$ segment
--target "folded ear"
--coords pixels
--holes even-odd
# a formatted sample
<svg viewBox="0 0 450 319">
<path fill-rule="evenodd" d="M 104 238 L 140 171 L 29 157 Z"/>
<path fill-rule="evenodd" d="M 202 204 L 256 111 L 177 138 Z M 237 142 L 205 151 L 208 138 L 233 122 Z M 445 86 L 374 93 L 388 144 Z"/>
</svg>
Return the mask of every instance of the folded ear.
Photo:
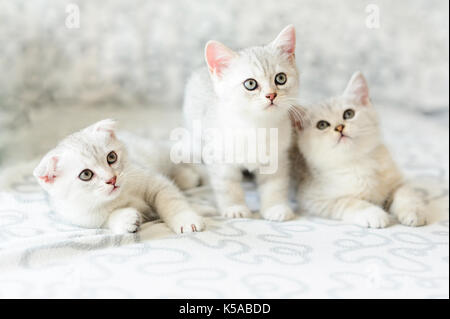
<svg viewBox="0 0 450 319">
<path fill-rule="evenodd" d="M 293 25 L 289 25 L 283 29 L 277 37 L 271 44 L 271 45 L 276 47 L 280 49 L 284 52 L 290 55 L 295 55 L 296 39 L 295 28 Z"/>
<path fill-rule="evenodd" d="M 346 88 L 343 94 L 343 96 L 354 101 L 359 104 L 366 106 L 370 105 L 370 101 L 369 90 L 367 82 L 363 74 L 359 70 L 353 74 L 353 75 Z"/>
<path fill-rule="evenodd" d="M 36 168 L 34 169 L 33 174 L 36 178 L 38 178 L 41 184 L 52 184 L 58 176 L 58 166 L 59 156 L 55 153 L 51 151 L 46 155 L 44 157 Z"/>
<path fill-rule="evenodd" d="M 227 68 L 230 63 L 237 55 L 236 53 L 221 43 L 216 41 L 210 41 L 206 44 L 205 51 L 205 57 L 209 70 L 211 74 L 217 76 L 221 76 L 225 68 Z"/>
<path fill-rule="evenodd" d="M 115 138 L 115 132 L 117 128 L 117 121 L 112 119 L 106 119 L 98 122 L 94 124 L 87 128 L 87 129 L 92 131 L 93 132 L 104 132 L 109 133 L 110 137 Z"/>
</svg>

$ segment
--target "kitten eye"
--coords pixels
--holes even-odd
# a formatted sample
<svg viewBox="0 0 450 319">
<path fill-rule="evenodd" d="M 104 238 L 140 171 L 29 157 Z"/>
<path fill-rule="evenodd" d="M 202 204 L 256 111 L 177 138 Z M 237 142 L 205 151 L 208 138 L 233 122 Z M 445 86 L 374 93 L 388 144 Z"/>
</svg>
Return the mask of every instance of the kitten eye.
<svg viewBox="0 0 450 319">
<path fill-rule="evenodd" d="M 255 90 L 258 86 L 258 84 L 256 80 L 252 79 L 247 79 L 243 84 L 246 89 L 250 91 L 251 91 Z"/>
<path fill-rule="evenodd" d="M 285 73 L 278 73 L 275 77 L 275 84 L 278 85 L 284 85 L 287 81 L 287 77 Z"/>
<path fill-rule="evenodd" d="M 107 156 L 107 161 L 109 165 L 110 163 L 110 165 L 115 163 L 116 162 L 118 158 L 117 154 L 113 151 L 111 151 Z"/>
<path fill-rule="evenodd" d="M 93 178 L 94 174 L 91 170 L 88 169 L 84 169 L 79 175 L 79 179 L 83 181 L 89 181 Z"/>
<path fill-rule="evenodd" d="M 317 123 L 317 128 L 320 130 L 324 130 L 330 126 L 330 123 L 326 121 L 322 120 Z"/>
<path fill-rule="evenodd" d="M 343 116 L 344 120 L 350 119 L 354 117 L 355 115 L 355 111 L 351 109 L 347 109 L 344 113 Z"/>
</svg>

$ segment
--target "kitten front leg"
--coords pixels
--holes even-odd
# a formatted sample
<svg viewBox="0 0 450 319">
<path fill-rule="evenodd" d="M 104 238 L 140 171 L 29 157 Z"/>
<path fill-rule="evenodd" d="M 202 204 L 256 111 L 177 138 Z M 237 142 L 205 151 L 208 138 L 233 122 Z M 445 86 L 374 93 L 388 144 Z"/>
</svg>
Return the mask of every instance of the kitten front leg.
<svg viewBox="0 0 450 319">
<path fill-rule="evenodd" d="M 242 186 L 242 173 L 240 169 L 231 165 L 212 165 L 208 167 L 211 185 L 213 189 L 218 207 L 222 216 L 228 218 L 249 218 L 252 214 L 245 201 L 245 193 Z"/>
<path fill-rule="evenodd" d="M 177 234 L 202 231 L 205 227 L 203 218 L 197 215 L 190 206 L 186 199 L 176 186 L 171 183 L 168 179 L 162 176 L 155 176 L 149 184 L 147 191 L 147 196 L 148 201 L 156 210 L 161 219 Z"/>
<path fill-rule="evenodd" d="M 275 221 L 285 221 L 294 218 L 294 214 L 288 203 L 289 181 L 289 166 L 286 161 L 280 163 L 277 171 L 273 174 L 258 174 L 258 182 L 261 201 L 261 214 L 265 219 Z"/>
<path fill-rule="evenodd" d="M 125 208 L 114 210 L 110 215 L 106 223 L 106 227 L 112 230 L 113 232 L 121 234 L 126 233 L 133 233 L 137 231 L 142 221 L 142 217 L 140 213 L 135 209 L 130 207 L 131 208 Z"/>
<path fill-rule="evenodd" d="M 394 192 L 392 202 L 388 210 L 399 219 L 398 220 L 404 225 L 409 226 L 421 226 L 426 224 L 425 205 L 424 200 L 420 196 L 411 186 L 407 185 L 402 185 Z"/>
<path fill-rule="evenodd" d="M 322 200 L 310 201 L 299 198 L 299 203 L 303 210 L 307 210 L 312 213 L 325 217 L 341 220 L 359 225 L 364 227 L 373 228 L 384 228 L 388 226 L 390 218 L 387 212 L 385 212 L 382 208 L 364 200 L 350 197 L 343 198 L 332 200 Z"/>
</svg>

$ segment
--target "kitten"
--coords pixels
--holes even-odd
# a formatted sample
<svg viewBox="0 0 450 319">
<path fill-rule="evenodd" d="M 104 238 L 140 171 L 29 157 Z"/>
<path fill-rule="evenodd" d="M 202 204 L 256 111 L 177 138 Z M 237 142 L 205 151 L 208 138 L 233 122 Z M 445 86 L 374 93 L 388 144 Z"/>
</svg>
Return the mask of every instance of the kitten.
<svg viewBox="0 0 450 319">
<path fill-rule="evenodd" d="M 376 112 L 370 101 L 368 85 L 363 75 L 358 71 L 352 77 L 343 95 L 313 106 L 307 110 L 310 124 L 305 126 L 298 134 L 298 147 L 301 153 L 295 165 L 301 175 L 298 193 L 298 200 L 301 211 L 305 211 L 323 216 L 355 223 L 365 227 L 380 228 L 386 227 L 389 222 L 388 212 L 396 216 L 403 225 L 418 226 L 425 224 L 424 202 L 411 186 L 407 184 L 380 137 L 380 131 Z"/>
<path fill-rule="evenodd" d="M 268 220 L 281 221 L 291 219 L 294 215 L 288 204 L 289 167 L 288 162 L 288 151 L 291 141 L 291 127 L 285 124 L 289 117 L 289 113 L 298 96 L 299 84 L 299 75 L 295 60 L 295 30 L 293 26 L 288 26 L 268 45 L 249 48 L 235 52 L 215 40 L 208 42 L 205 49 L 206 68 L 196 71 L 187 83 L 183 110 L 187 127 L 193 130 L 193 123 L 200 122 L 203 129 L 202 140 L 197 142 L 200 146 L 207 138 L 205 132 L 211 128 L 223 131 L 232 129 L 237 131 L 241 129 L 276 128 L 278 132 L 276 161 L 278 161 L 278 168 L 274 174 L 255 174 L 259 185 L 261 201 L 261 215 Z M 246 204 L 244 193 L 241 183 L 243 169 L 254 173 L 264 165 L 260 162 L 207 163 L 211 185 L 214 190 L 218 206 L 223 216 L 233 218 L 252 216 Z M 267 139 L 265 150 L 269 149 Z M 249 145 L 253 147 L 262 145 Z M 221 145 L 219 141 L 215 145 Z"/>
<path fill-rule="evenodd" d="M 34 175 L 40 184 L 49 194 L 56 210 L 69 221 L 79 226 L 90 228 L 108 228 L 117 233 L 127 233 L 136 232 L 143 221 L 151 217 L 155 210 L 173 231 L 177 233 L 201 231 L 204 227 L 202 219 L 193 211 L 180 191 L 165 177 L 156 171 L 157 165 L 153 169 L 143 169 L 128 160 L 126 147 L 115 135 L 116 122 L 112 120 L 103 120 L 69 136 L 59 143 L 57 147 L 46 154 L 34 171 Z"/>
</svg>

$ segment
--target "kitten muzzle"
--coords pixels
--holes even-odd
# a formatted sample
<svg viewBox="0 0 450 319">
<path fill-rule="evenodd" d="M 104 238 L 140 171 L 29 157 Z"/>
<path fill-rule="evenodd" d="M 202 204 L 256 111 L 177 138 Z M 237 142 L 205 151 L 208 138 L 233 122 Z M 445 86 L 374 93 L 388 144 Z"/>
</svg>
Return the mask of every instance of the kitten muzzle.
<svg viewBox="0 0 450 319">
<path fill-rule="evenodd" d="M 116 185 L 117 180 L 117 176 L 115 176 L 110 179 L 111 180 L 106 181 L 106 184 L 111 185 L 113 186 L 112 191 L 111 189 L 110 194 L 112 194 L 115 190 L 119 188 L 121 186 Z"/>
</svg>

